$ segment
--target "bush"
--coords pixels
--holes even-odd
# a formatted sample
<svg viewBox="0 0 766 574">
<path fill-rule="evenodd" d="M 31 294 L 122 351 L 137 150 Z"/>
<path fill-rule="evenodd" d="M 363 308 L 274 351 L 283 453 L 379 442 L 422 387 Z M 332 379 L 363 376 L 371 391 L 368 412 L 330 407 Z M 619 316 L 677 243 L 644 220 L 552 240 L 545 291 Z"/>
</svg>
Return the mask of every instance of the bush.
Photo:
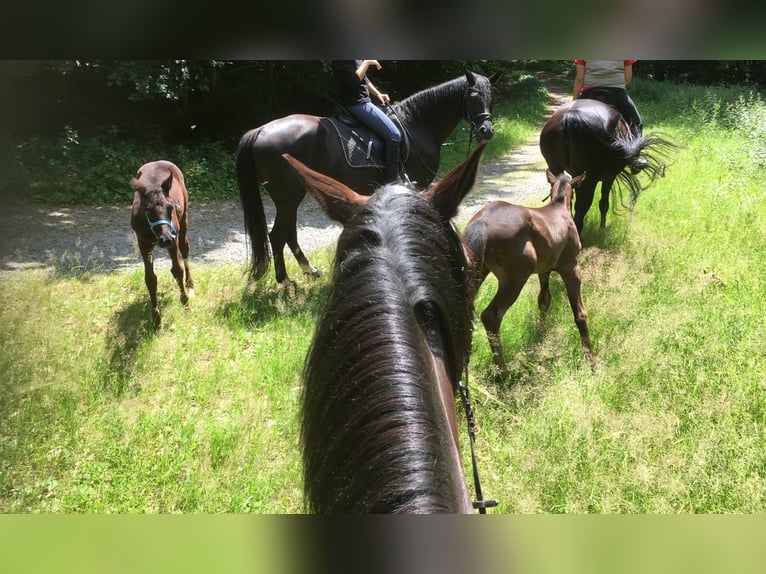
<svg viewBox="0 0 766 574">
<path fill-rule="evenodd" d="M 114 127 L 89 135 L 82 135 L 76 130 L 67 126 L 55 140 L 33 138 L 13 148 L 14 169 L 7 174 L 3 187 L 21 193 L 31 194 L 36 200 L 63 205 L 87 204 L 98 205 L 130 203 L 133 196 L 130 180 L 140 166 L 147 162 L 162 159 L 176 163 L 184 174 L 191 198 L 195 200 L 222 199 L 236 197 L 236 185 L 233 168 L 233 159 L 222 143 L 202 141 L 191 148 L 181 145 L 171 147 L 156 141 L 141 143 L 122 136 Z"/>
</svg>

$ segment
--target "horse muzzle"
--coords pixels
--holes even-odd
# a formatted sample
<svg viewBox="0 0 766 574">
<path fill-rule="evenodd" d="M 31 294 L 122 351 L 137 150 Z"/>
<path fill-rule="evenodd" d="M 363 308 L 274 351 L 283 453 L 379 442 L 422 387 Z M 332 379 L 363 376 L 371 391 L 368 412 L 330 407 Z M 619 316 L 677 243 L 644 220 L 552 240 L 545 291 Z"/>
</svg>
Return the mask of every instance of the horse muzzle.
<svg viewBox="0 0 766 574">
<path fill-rule="evenodd" d="M 168 231 L 167 232 L 163 232 L 156 235 L 159 246 L 163 248 L 167 248 L 173 245 L 176 240 L 176 235 Z"/>
<path fill-rule="evenodd" d="M 476 128 L 476 132 L 477 138 L 481 141 L 487 141 L 491 139 L 494 135 L 494 131 L 492 123 L 490 119 L 488 119 L 483 122 Z"/>
</svg>

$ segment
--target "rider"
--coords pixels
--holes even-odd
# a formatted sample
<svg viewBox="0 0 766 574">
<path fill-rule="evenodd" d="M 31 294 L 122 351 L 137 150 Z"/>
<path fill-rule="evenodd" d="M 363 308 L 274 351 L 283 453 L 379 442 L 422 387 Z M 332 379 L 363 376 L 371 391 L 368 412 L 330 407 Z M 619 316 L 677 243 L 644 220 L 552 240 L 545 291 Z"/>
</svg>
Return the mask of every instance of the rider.
<svg viewBox="0 0 766 574">
<path fill-rule="evenodd" d="M 640 137 L 642 133 L 642 122 L 641 117 L 633 101 L 626 91 L 626 85 L 631 82 L 633 65 L 637 60 L 612 61 L 608 60 L 574 60 L 576 67 L 576 73 L 574 83 L 574 99 L 594 99 L 610 105 L 617 109 L 628 124 L 634 137 Z M 645 160 L 639 158 L 632 167 L 633 171 L 637 173 L 647 165 Z"/>
<path fill-rule="evenodd" d="M 384 112 L 371 101 L 370 92 L 383 104 L 388 104 L 390 99 L 388 94 L 380 92 L 372 83 L 367 76 L 367 72 L 370 67 L 380 70 L 381 66 L 377 60 L 347 60 L 331 62 L 336 85 L 337 94 L 340 104 L 347 108 L 353 117 L 374 131 L 384 139 L 385 143 L 386 181 L 400 183 L 408 180 L 401 164 L 400 149 L 402 135 L 399 129 Z"/>
</svg>

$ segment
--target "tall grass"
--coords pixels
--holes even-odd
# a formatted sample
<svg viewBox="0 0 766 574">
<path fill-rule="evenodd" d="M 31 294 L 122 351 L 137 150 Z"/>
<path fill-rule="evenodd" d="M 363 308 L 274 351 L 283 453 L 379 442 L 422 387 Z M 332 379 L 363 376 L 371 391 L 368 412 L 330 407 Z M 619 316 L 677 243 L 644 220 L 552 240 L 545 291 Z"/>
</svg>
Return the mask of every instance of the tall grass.
<svg viewBox="0 0 766 574">
<path fill-rule="evenodd" d="M 543 325 L 538 324 L 535 281 L 531 281 L 503 321 L 502 336 L 510 376 L 495 381 L 486 334 L 477 320 L 469 378 L 478 421 L 477 450 L 485 495 L 500 499 L 499 512 L 548 513 L 685 512 L 763 512 L 766 508 L 766 353 L 762 301 L 766 276 L 764 191 L 761 183 L 764 104 L 755 93 L 640 82 L 633 94 L 643 114 L 646 132 L 659 131 L 682 146 L 662 178 L 643 191 L 632 214 L 610 215 L 605 233 L 598 231 L 598 213 L 590 212 L 583 237 L 583 293 L 599 368 L 593 375 L 585 361 L 560 279 L 552 280 L 553 304 Z M 58 276 L 51 272 L 3 273 L 0 287 L 0 512 L 302 512 L 298 417 L 301 369 L 316 318 L 327 295 L 328 279 L 302 280 L 298 294 L 281 291 L 269 277 L 256 286 L 247 284 L 240 266 L 197 267 L 198 295 L 185 313 L 169 272 L 160 272 L 160 300 L 165 327 L 154 335 L 141 271 Z M 492 279 L 480 290 L 476 310 L 481 311 L 495 292 Z M 315 254 L 319 267 L 329 271 L 331 253 Z M 299 277 L 299 269 L 288 259 L 288 272 Z"/>
<path fill-rule="evenodd" d="M 612 217 L 605 233 L 598 232 L 597 213 L 587 218 L 582 258 L 584 296 L 600 368 L 594 376 L 589 373 L 560 281 L 552 309 L 543 328 L 537 324 L 536 286 L 529 286 L 505 318 L 502 334 L 512 374 L 499 385 L 490 376 L 492 361 L 482 328 L 476 329 L 473 363 L 476 384 L 480 389 L 484 464 L 493 470 L 489 481 L 507 512 L 762 512 L 766 506 L 766 453 L 763 448 L 766 419 L 766 352 L 762 342 L 766 332 L 761 304 L 765 276 L 763 187 L 759 175 L 766 108 L 758 96 L 729 90 L 646 84 L 634 96 L 639 103 L 650 89 L 664 96 L 641 107 L 647 131 L 660 131 L 683 147 L 668 168 L 667 175 L 644 191 L 631 217 Z M 494 285 L 485 285 L 476 306 L 482 310 L 494 293 Z"/>
</svg>

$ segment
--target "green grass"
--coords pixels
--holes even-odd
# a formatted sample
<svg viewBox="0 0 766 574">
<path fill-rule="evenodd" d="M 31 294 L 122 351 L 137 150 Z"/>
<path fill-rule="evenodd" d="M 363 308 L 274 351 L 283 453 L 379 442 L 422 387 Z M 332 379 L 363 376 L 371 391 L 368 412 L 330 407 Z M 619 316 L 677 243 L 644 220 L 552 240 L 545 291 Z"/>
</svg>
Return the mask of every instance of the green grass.
<svg viewBox="0 0 766 574">
<path fill-rule="evenodd" d="M 764 106 L 756 96 L 667 84 L 638 86 L 633 98 L 653 90 L 667 97 L 640 104 L 647 132 L 658 130 L 682 146 L 662 179 L 643 191 L 632 214 L 609 214 L 606 231 L 599 232 L 597 208 L 590 211 L 583 237 L 583 293 L 599 368 L 594 375 L 587 366 L 560 279 L 552 279 L 553 303 L 543 326 L 538 323 L 534 277 L 505 318 L 501 333 L 510 375 L 497 382 L 484 330 L 477 320 L 469 378 L 478 421 L 477 451 L 485 496 L 500 499 L 499 513 L 744 513 L 766 511 L 766 330 L 761 309 L 766 275 L 766 210 L 761 180 Z M 197 295 L 187 313 L 180 303 L 169 271 L 159 273 L 164 330 L 154 335 L 142 271 L 59 276 L 52 272 L 7 272 L 0 280 L 0 512 L 145 512 L 228 513 L 302 512 L 301 474 L 297 419 L 301 369 L 314 324 L 327 294 L 328 273 L 320 280 L 299 279 L 301 287 L 295 296 L 277 288 L 270 276 L 257 286 L 248 286 L 240 266 L 196 267 Z M 478 293 L 477 312 L 486 307 L 495 290 L 491 278 Z M 330 270 L 330 252 L 312 256 L 319 268 Z M 465 464 L 470 469 L 465 425 L 461 415 Z M 688 102 L 667 113 L 664 102 Z M 288 274 L 301 275 L 288 257 Z"/>
</svg>

